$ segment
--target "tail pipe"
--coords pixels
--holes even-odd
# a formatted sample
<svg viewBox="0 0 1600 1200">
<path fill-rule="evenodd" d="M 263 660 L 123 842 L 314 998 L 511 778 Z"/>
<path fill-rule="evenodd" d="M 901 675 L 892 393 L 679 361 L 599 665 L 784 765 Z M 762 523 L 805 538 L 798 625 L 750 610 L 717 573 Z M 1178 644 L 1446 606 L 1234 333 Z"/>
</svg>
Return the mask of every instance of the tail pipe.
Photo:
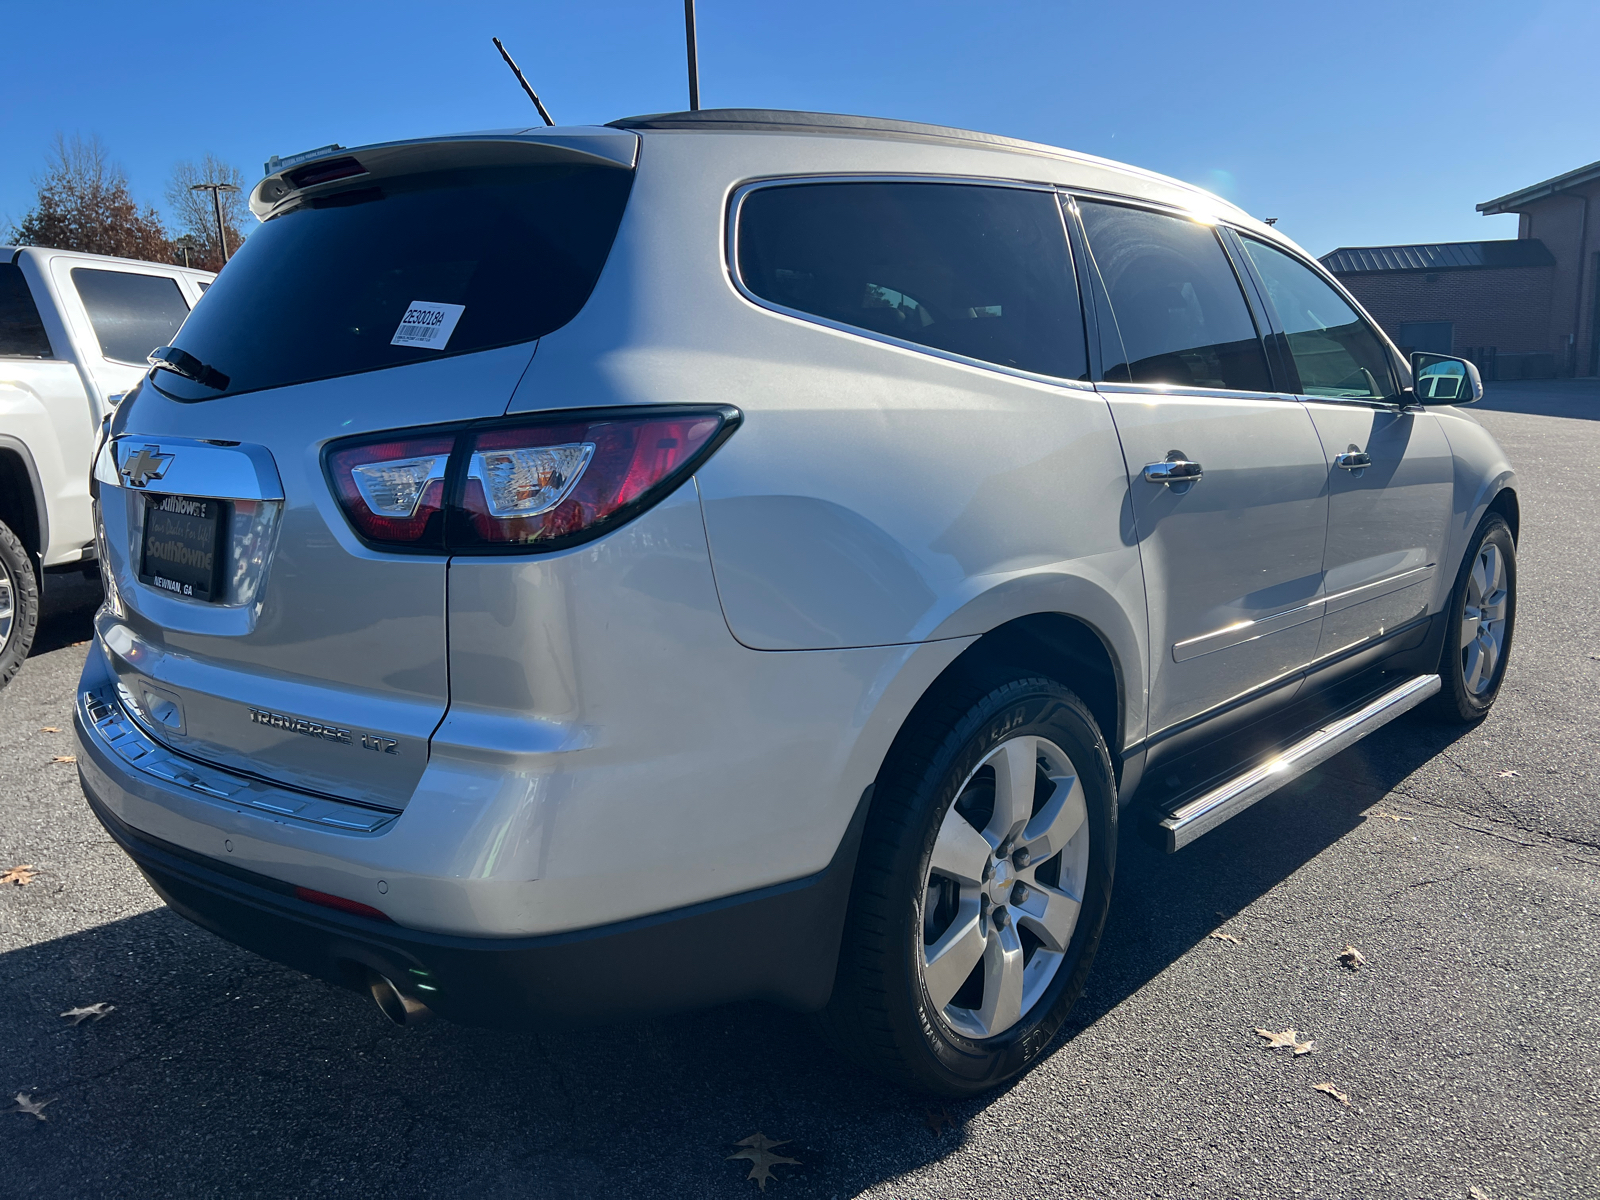
<svg viewBox="0 0 1600 1200">
<path fill-rule="evenodd" d="M 387 977 L 375 971 L 368 971 L 369 990 L 380 1011 L 393 1023 L 400 1026 L 414 1026 L 422 1023 L 432 1016 L 431 1010 L 423 1003 L 405 994 Z"/>
</svg>

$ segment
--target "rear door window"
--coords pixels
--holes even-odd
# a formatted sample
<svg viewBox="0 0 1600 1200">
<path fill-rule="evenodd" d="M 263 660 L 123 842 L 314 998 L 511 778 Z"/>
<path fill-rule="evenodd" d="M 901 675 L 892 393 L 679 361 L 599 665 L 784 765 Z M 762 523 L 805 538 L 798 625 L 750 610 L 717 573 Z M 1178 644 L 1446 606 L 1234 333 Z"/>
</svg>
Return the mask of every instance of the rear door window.
<svg viewBox="0 0 1600 1200">
<path fill-rule="evenodd" d="M 52 349 L 37 306 L 20 267 L 13 263 L 0 264 L 0 356 L 49 359 L 52 354 Z"/>
<path fill-rule="evenodd" d="M 71 270 L 72 281 L 84 305 L 104 359 L 143 367 L 150 351 L 170 343 L 190 312 L 178 282 L 173 277 L 114 270 L 76 267 Z"/>
<path fill-rule="evenodd" d="M 755 296 L 786 309 L 919 345 L 1020 370 L 1069 379 L 1086 379 L 1087 361 L 1081 312 L 1063 223 L 1055 196 L 1050 192 L 993 186 L 932 183 L 865 182 L 802 184 L 759 188 L 747 194 L 738 213 L 737 260 L 741 280 Z"/>
<path fill-rule="evenodd" d="M 633 176 L 627 168 L 581 164 L 459 168 L 388 177 L 317 196 L 265 222 L 248 237 L 210 287 L 174 344 L 227 378 L 226 387 L 212 389 L 161 369 L 155 374 L 160 389 L 182 399 L 197 400 L 397 366 L 538 339 L 572 320 L 589 297 L 617 233 Z"/>
<path fill-rule="evenodd" d="M 1251 237 L 1240 237 L 1253 265 L 1263 280 L 1299 376 L 1301 394 L 1323 398 L 1391 401 L 1398 398 L 1388 355 L 1380 338 L 1335 290 L 1308 267 L 1286 253 Z"/>
<path fill-rule="evenodd" d="M 1110 203 L 1078 202 L 1092 255 L 1105 283 L 1115 320 L 1110 331 L 1102 324 L 1103 378 L 1108 381 L 1167 384 L 1182 387 L 1267 392 L 1273 390 L 1263 346 L 1233 268 L 1212 226 L 1190 219 Z"/>
</svg>

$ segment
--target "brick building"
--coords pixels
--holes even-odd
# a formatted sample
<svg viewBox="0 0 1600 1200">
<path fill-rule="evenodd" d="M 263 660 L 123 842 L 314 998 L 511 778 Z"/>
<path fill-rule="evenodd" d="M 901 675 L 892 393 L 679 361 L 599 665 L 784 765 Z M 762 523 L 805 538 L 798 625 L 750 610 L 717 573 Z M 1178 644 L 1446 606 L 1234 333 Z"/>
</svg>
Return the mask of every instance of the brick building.
<svg viewBox="0 0 1600 1200">
<path fill-rule="evenodd" d="M 1514 240 L 1379 247 L 1340 247 L 1320 260 L 1356 296 L 1403 350 L 1432 350 L 1472 357 L 1491 379 L 1600 375 L 1600 223 L 1600 166 L 1597 162 L 1476 206 L 1483 214 L 1519 213 L 1518 237 Z"/>
</svg>

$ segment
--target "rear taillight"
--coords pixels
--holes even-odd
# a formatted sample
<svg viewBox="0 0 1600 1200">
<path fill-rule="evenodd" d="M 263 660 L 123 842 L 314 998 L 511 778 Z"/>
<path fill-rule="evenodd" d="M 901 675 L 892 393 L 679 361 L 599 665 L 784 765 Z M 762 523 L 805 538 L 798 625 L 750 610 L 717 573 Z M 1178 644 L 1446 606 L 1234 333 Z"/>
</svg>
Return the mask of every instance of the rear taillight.
<svg viewBox="0 0 1600 1200">
<path fill-rule="evenodd" d="M 328 455 L 328 466 L 341 507 L 358 532 L 369 541 L 433 549 L 442 548 L 446 469 L 456 438 L 435 436 L 426 438 L 376 442 L 336 450 Z"/>
<path fill-rule="evenodd" d="M 358 534 L 370 544 L 436 553 L 499 553 L 555 550 L 595 538 L 631 519 L 671 492 L 715 450 L 742 418 L 738 410 L 725 405 L 685 408 L 564 413 L 404 437 L 334 445 L 327 454 L 328 473 L 342 507 Z"/>
</svg>

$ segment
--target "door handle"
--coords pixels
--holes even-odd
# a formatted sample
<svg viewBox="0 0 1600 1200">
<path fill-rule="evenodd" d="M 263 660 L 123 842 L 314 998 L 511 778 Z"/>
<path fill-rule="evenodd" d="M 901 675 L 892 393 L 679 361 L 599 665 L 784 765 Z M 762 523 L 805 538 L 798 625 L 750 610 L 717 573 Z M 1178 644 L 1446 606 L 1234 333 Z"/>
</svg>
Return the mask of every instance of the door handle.
<svg viewBox="0 0 1600 1200">
<path fill-rule="evenodd" d="M 1147 481 L 1168 486 L 1193 484 L 1204 477 L 1201 463 L 1189 460 L 1179 452 L 1173 451 L 1166 461 L 1145 465 L 1142 475 Z"/>
<path fill-rule="evenodd" d="M 1351 471 L 1359 470 L 1371 466 L 1370 454 L 1352 447 L 1349 451 L 1334 455 L 1334 465 L 1340 468 Z"/>
</svg>

